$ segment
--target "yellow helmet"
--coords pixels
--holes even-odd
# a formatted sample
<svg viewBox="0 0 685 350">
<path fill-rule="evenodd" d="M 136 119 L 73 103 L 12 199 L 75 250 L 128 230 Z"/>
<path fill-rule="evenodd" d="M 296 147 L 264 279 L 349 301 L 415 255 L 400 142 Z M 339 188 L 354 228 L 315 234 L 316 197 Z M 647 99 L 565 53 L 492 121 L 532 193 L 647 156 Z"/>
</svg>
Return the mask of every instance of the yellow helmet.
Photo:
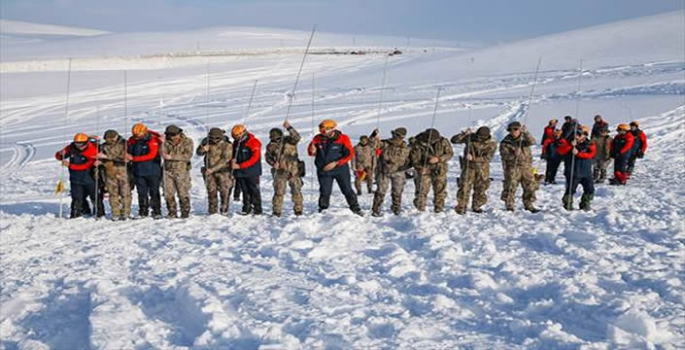
<svg viewBox="0 0 685 350">
<path fill-rule="evenodd" d="M 234 126 L 231 131 L 231 134 L 234 139 L 240 137 L 246 130 L 245 126 L 241 124 L 238 124 Z"/>
<path fill-rule="evenodd" d="M 639 121 L 633 121 L 628 125 L 633 126 L 639 127 L 640 125 Z"/>
<path fill-rule="evenodd" d="M 87 134 L 83 133 L 78 133 L 74 136 L 73 141 L 75 142 L 79 142 L 77 143 L 83 142 L 87 142 L 89 138 Z"/>
<path fill-rule="evenodd" d="M 148 129 L 143 123 L 135 123 L 132 128 L 132 132 L 133 136 L 137 137 L 141 137 L 145 135 L 147 133 Z"/>
<path fill-rule="evenodd" d="M 551 119 L 548 124 L 557 124 L 558 122 L 558 120 L 556 119 Z"/>
<path fill-rule="evenodd" d="M 616 130 L 619 131 L 623 130 L 624 131 L 630 131 L 630 125 L 628 124 L 619 124 Z"/>
<path fill-rule="evenodd" d="M 334 129 L 337 127 L 337 123 L 334 120 L 330 119 L 326 119 L 319 124 L 319 129 L 324 129 L 322 130 L 329 131 Z"/>
</svg>

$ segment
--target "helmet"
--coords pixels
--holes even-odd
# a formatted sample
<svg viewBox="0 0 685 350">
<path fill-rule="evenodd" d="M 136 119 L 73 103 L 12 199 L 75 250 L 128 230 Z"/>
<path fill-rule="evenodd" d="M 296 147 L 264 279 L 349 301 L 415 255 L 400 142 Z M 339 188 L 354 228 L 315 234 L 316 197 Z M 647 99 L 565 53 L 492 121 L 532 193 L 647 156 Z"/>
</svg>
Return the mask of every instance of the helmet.
<svg viewBox="0 0 685 350">
<path fill-rule="evenodd" d="M 215 139 L 219 139 L 223 138 L 224 134 L 224 132 L 223 130 L 219 128 L 218 128 L 215 127 L 211 128 L 208 134 L 208 137 L 211 138 Z"/>
<path fill-rule="evenodd" d="M 87 142 L 89 140 L 89 136 L 87 134 L 83 133 L 78 133 L 74 136 L 73 141 L 79 143 L 83 142 Z"/>
<path fill-rule="evenodd" d="M 489 127 L 485 126 L 482 126 L 478 128 L 476 132 L 476 135 L 484 139 L 490 138 L 491 134 L 491 131 Z"/>
<path fill-rule="evenodd" d="M 335 129 L 337 127 L 337 123 L 334 120 L 330 119 L 326 119 L 319 124 L 319 129 L 323 129 L 327 131 Z"/>
<path fill-rule="evenodd" d="M 234 139 L 239 137 L 243 135 L 244 132 L 246 132 L 246 130 L 245 126 L 241 124 L 238 124 L 234 126 L 231 131 L 231 134 Z"/>
<path fill-rule="evenodd" d="M 584 126 L 579 126 L 576 131 L 579 134 L 589 135 L 590 131 L 590 129 L 586 126 L 582 125 Z"/>
<path fill-rule="evenodd" d="M 633 121 L 628 125 L 632 126 L 639 127 L 640 125 L 639 121 Z"/>
<path fill-rule="evenodd" d="M 558 120 L 556 119 L 551 119 L 549 122 L 549 124 L 557 124 L 558 122 Z"/>
<path fill-rule="evenodd" d="M 625 131 L 629 131 L 630 129 L 630 125 L 628 124 L 619 124 L 617 128 L 617 131 L 621 131 L 621 130 Z"/>
<path fill-rule="evenodd" d="M 269 132 L 269 138 L 272 140 L 276 139 L 280 139 L 283 135 L 283 131 L 279 128 L 272 128 Z"/>
<path fill-rule="evenodd" d="M 553 133 L 554 136 L 557 137 L 561 136 L 562 135 L 562 131 L 559 129 L 555 129 Z"/>
<path fill-rule="evenodd" d="M 392 130 L 391 133 L 392 135 L 401 139 L 403 139 L 407 134 L 407 129 L 403 127 L 399 127 L 399 128 Z"/>
<path fill-rule="evenodd" d="M 146 134 L 148 130 L 146 126 L 142 123 L 136 123 L 138 124 L 134 124 L 132 128 L 132 132 L 133 136 L 138 137 L 140 137 Z"/>
<path fill-rule="evenodd" d="M 172 125 L 167 126 L 165 130 L 165 135 L 172 136 L 174 136 L 179 134 L 184 131 L 183 130 L 177 126 L 172 124 Z"/>
</svg>

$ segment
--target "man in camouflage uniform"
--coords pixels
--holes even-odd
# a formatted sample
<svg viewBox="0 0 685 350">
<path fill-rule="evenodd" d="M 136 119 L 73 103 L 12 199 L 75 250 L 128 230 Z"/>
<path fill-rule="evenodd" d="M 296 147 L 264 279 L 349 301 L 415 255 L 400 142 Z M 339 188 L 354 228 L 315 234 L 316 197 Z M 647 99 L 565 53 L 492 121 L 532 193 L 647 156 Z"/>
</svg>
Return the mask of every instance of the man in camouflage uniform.
<svg viewBox="0 0 685 350">
<path fill-rule="evenodd" d="M 540 211 L 533 206 L 536 199 L 535 191 L 540 187 L 533 173 L 532 161 L 533 162 L 531 147 L 536 143 L 534 138 L 519 122 L 515 121 L 508 125 L 507 130 L 509 133 L 500 143 L 499 149 L 502 161 L 504 176 L 503 190 L 500 198 L 505 202 L 506 210 L 513 211 L 515 207 L 515 200 L 516 190 L 520 182 L 523 189 L 523 201 L 525 210 L 535 213 Z"/>
<path fill-rule="evenodd" d="M 454 155 L 450 141 L 439 134 L 438 130 L 430 128 L 419 135 L 418 134 L 410 152 L 410 159 L 418 174 L 420 174 L 419 191 L 419 195 L 414 201 L 415 207 L 420 211 L 425 211 L 428 194 L 432 185 L 434 196 L 434 212 L 439 213 L 444 210 L 444 205 L 447 194 L 447 186 L 448 162 Z"/>
<path fill-rule="evenodd" d="M 131 211 L 131 189 L 127 162 L 125 158 L 126 152 L 126 140 L 121 137 L 115 130 L 107 130 L 104 135 L 104 142 L 100 147 L 100 151 L 98 157 L 104 169 L 106 189 L 109 194 L 109 199 L 112 215 L 112 220 L 125 220 L 130 217 Z"/>
<path fill-rule="evenodd" d="M 219 204 L 217 198 L 217 194 L 220 199 L 220 207 L 219 211 L 221 215 L 227 215 L 229 210 L 230 198 L 230 190 L 233 186 L 233 179 L 231 175 L 230 163 L 233 155 L 232 145 L 229 140 L 225 135 L 224 131 L 218 128 L 211 128 L 207 137 L 202 140 L 196 151 L 197 156 L 204 156 L 204 164 L 201 170 L 206 185 L 208 196 L 208 215 L 216 214 Z"/>
<path fill-rule="evenodd" d="M 380 216 L 380 210 L 389 186 L 393 186 L 391 194 L 392 200 L 391 210 L 396 215 L 401 214 L 401 206 L 402 194 L 406 181 L 406 176 L 405 171 L 409 168 L 410 164 L 409 157 L 410 149 L 404 139 L 407 133 L 407 129 L 401 127 L 391 131 L 392 138 L 380 141 L 380 137 L 376 136 L 373 138 L 379 141 L 381 151 L 378 161 L 378 167 L 377 171 L 379 175 L 378 185 L 374 196 L 372 212 L 372 216 Z"/>
<path fill-rule="evenodd" d="M 190 176 L 191 160 L 193 153 L 193 141 L 185 135 L 181 129 L 174 125 L 169 125 L 165 131 L 165 140 L 162 146 L 162 156 L 164 160 L 164 171 L 163 175 L 164 187 L 164 196 L 167 204 L 168 214 L 168 218 L 177 218 L 177 206 L 175 197 L 178 193 L 182 218 L 188 218 L 191 210 L 190 198 L 191 180 Z"/>
<path fill-rule="evenodd" d="M 483 126 L 477 130 L 475 134 L 468 129 L 452 137 L 451 142 L 455 144 L 466 144 L 464 151 L 464 155 L 459 158 L 461 169 L 461 175 L 458 182 L 457 203 L 455 210 L 460 215 L 465 214 L 469 201 L 469 196 L 473 189 L 472 204 L 472 210 L 476 213 L 483 213 L 481 207 L 487 203 L 487 191 L 490 185 L 490 164 L 497 149 L 497 143 L 492 139 L 489 127 Z"/>
<path fill-rule="evenodd" d="M 300 172 L 300 162 L 297 149 L 297 145 L 301 139 L 299 134 L 286 120 L 283 124 L 284 128 L 289 132 L 289 135 L 285 136 L 282 129 L 276 128 L 270 130 L 270 142 L 266 147 L 266 161 L 272 168 L 274 194 L 272 202 L 273 208 L 273 216 L 280 217 L 282 213 L 284 198 L 287 186 L 290 186 L 295 215 L 302 215 L 303 211 L 303 197 L 301 192 L 303 184 Z"/>
<path fill-rule="evenodd" d="M 362 182 L 366 182 L 369 194 L 373 192 L 374 170 L 373 166 L 374 164 L 375 151 L 368 136 L 362 135 L 359 142 L 354 148 L 354 152 L 355 188 L 356 186 L 357 195 L 362 195 Z"/>
<path fill-rule="evenodd" d="M 611 162 L 611 147 L 612 139 L 609 135 L 609 130 L 608 125 L 604 124 L 597 130 L 593 127 L 593 131 L 595 131 L 599 134 L 591 138 L 596 147 L 596 153 L 593 159 L 592 165 L 593 167 L 593 177 L 594 183 L 603 183 L 606 179 L 608 166 Z"/>
</svg>

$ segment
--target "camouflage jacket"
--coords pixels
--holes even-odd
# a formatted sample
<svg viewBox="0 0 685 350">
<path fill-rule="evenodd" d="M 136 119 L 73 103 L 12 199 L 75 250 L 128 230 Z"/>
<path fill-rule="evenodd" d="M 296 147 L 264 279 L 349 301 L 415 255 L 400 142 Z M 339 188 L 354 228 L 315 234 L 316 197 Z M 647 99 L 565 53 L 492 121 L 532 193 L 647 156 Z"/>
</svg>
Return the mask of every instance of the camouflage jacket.
<svg viewBox="0 0 685 350">
<path fill-rule="evenodd" d="M 201 142 L 196 151 L 197 156 L 204 156 L 204 168 L 213 170 L 212 172 L 217 173 L 230 172 L 230 162 L 233 156 L 232 143 L 225 136 L 221 141 L 214 143 L 208 141 L 208 138 L 204 138 Z M 209 148 L 206 152 L 204 148 L 206 146 Z"/>
<path fill-rule="evenodd" d="M 272 166 L 278 161 L 280 165 L 280 169 L 276 170 L 272 168 L 272 172 L 277 171 L 280 173 L 287 173 L 296 176 L 299 172 L 298 164 L 299 160 L 299 156 L 297 146 L 301 139 L 301 137 L 295 128 L 291 127 L 287 130 L 290 135 L 285 135 L 279 140 L 271 140 L 266 147 L 265 159 L 268 164 Z"/>
<path fill-rule="evenodd" d="M 404 171 L 410 168 L 411 164 L 409 156 L 410 152 L 410 148 L 404 140 L 395 138 L 380 141 L 381 153 L 379 159 L 379 172 L 383 174 L 392 174 L 398 172 Z"/>
<path fill-rule="evenodd" d="M 442 137 L 431 143 L 428 142 L 426 135 L 422 133 L 417 136 L 411 148 L 410 157 L 412 165 L 420 172 L 429 171 L 436 175 L 447 175 L 447 162 L 454 157 L 454 152 L 451 144 L 449 140 L 443 137 Z M 436 157 L 440 159 L 439 163 L 431 164 L 428 160 L 432 157 Z"/>
<path fill-rule="evenodd" d="M 354 169 L 361 168 L 368 168 L 373 166 L 373 158 L 375 154 L 375 150 L 370 142 L 366 145 L 357 144 L 354 148 Z"/>
<path fill-rule="evenodd" d="M 611 148 L 612 138 L 608 135 L 605 137 L 600 136 L 592 139 L 592 141 L 596 146 L 596 153 L 594 159 L 603 160 L 608 161 L 611 157 Z"/>
<path fill-rule="evenodd" d="M 168 159 L 164 159 L 164 171 L 189 171 L 191 168 L 191 160 L 193 153 L 193 141 L 182 133 L 181 135 L 181 139 L 178 145 L 173 143 L 170 139 L 166 139 L 163 143 L 162 148 L 162 154 L 172 157 Z"/>
<path fill-rule="evenodd" d="M 460 164 L 464 165 L 468 165 L 469 168 L 488 166 L 492 160 L 497 149 L 497 144 L 490 136 L 486 139 L 482 139 L 474 133 L 468 134 L 463 132 L 456 135 L 451 138 L 451 142 L 457 144 L 466 144 L 462 157 L 460 157 Z M 472 155 L 472 160 L 466 160 L 468 154 Z"/>
<path fill-rule="evenodd" d="M 531 146 L 533 146 L 536 142 L 534 138 L 530 133 L 526 131 L 521 134 L 519 138 L 515 138 L 510 134 L 505 137 L 500 143 L 499 149 L 502 161 L 506 166 L 528 167 L 532 165 L 533 160 Z"/>
<path fill-rule="evenodd" d="M 109 176 L 114 176 L 118 170 L 126 170 L 126 165 L 125 156 L 127 147 L 126 144 L 126 140 L 120 137 L 113 143 L 109 145 L 107 142 L 100 144 L 100 151 L 108 156 L 107 158 L 101 159 L 106 173 Z"/>
</svg>

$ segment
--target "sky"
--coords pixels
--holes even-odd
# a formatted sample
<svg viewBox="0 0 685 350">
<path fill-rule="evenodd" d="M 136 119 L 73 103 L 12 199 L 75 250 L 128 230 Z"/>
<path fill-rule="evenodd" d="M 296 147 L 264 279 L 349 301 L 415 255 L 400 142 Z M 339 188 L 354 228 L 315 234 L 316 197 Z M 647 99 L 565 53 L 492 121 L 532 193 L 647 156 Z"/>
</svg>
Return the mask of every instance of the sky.
<svg viewBox="0 0 685 350">
<path fill-rule="evenodd" d="M 116 32 L 151 31 L 179 31 L 220 26 L 250 26 L 310 30 L 314 23 L 320 31 L 359 34 L 371 34 L 485 43 L 497 43 L 523 39 L 622 20 L 682 9 L 685 5 L 685 0 L 438 0 L 0 0 L 0 18 L 49 24 L 86 27 Z"/>
</svg>

